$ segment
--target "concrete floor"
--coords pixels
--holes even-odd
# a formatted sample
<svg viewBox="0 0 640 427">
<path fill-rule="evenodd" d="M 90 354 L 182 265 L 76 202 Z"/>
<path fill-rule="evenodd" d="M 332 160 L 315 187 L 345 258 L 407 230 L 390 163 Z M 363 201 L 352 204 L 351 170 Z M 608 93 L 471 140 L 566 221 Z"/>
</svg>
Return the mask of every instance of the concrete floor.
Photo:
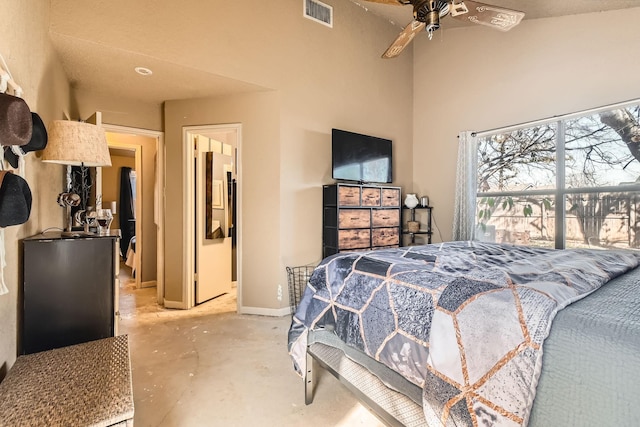
<svg viewBox="0 0 640 427">
<path fill-rule="evenodd" d="M 384 426 L 381 422 L 364 407 L 330 374 L 323 372 L 319 379 L 313 405 L 304 405 L 303 381 L 294 371 L 287 352 L 287 333 L 290 322 L 289 316 L 279 318 L 236 314 L 235 291 L 189 310 L 166 310 L 155 303 L 156 288 L 136 289 L 132 281 L 127 279 L 125 266 L 121 278 L 120 310 L 121 314 L 120 333 L 129 335 L 132 365 L 135 411 L 134 426 L 310 426 Z"/>
</svg>

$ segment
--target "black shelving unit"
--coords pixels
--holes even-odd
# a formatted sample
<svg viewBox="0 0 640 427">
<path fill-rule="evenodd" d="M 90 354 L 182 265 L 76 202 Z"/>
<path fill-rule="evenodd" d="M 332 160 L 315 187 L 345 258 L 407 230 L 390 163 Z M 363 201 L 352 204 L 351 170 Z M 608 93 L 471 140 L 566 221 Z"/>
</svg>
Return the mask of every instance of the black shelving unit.
<svg viewBox="0 0 640 427">
<path fill-rule="evenodd" d="M 417 206 L 412 209 L 403 209 L 403 219 L 406 215 L 405 212 L 410 211 L 409 218 L 403 222 L 403 227 L 402 231 L 403 237 L 403 245 L 404 243 L 404 236 L 407 236 L 409 241 L 408 245 L 414 245 L 416 242 L 416 235 L 425 235 L 428 244 L 432 244 L 432 211 L 433 207 L 429 206 Z M 416 221 L 416 211 L 419 211 L 423 209 L 426 213 L 426 221 L 420 221 L 420 229 L 416 232 L 410 232 L 406 227 L 406 221 Z"/>
</svg>

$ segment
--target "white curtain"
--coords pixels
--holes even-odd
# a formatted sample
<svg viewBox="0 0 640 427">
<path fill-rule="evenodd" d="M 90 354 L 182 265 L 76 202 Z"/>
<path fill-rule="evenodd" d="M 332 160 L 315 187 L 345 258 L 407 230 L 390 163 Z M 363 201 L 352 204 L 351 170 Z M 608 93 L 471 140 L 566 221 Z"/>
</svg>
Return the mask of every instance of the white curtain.
<svg viewBox="0 0 640 427">
<path fill-rule="evenodd" d="M 460 132 L 458 138 L 459 142 L 457 166 L 456 179 L 456 189 L 454 213 L 453 226 L 453 240 L 473 240 L 474 236 L 475 226 L 476 195 L 477 191 L 477 137 L 470 131 Z"/>
</svg>

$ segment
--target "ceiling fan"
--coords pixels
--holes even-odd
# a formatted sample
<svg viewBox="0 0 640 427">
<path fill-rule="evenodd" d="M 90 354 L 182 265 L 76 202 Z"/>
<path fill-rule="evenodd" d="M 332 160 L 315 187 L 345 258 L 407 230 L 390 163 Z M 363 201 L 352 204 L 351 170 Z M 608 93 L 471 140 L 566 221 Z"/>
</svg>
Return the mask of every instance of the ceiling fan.
<svg viewBox="0 0 640 427">
<path fill-rule="evenodd" d="M 399 55 L 403 50 L 413 39 L 417 33 L 423 30 L 427 30 L 430 40 L 434 31 L 440 28 L 440 19 L 448 15 L 456 19 L 488 26 L 503 31 L 507 31 L 519 24 L 524 16 L 523 12 L 513 10 L 468 0 L 373 0 L 366 0 L 371 2 L 395 5 L 413 5 L 413 21 L 407 25 L 388 49 L 383 53 L 382 58 L 393 58 Z"/>
</svg>

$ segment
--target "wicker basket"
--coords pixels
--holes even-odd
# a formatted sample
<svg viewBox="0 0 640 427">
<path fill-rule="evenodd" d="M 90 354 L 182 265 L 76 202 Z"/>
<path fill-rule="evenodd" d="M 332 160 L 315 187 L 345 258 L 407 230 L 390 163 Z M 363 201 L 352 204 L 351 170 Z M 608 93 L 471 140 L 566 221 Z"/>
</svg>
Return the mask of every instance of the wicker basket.
<svg viewBox="0 0 640 427">
<path fill-rule="evenodd" d="M 315 267 L 314 266 L 306 265 L 307 266 L 286 267 L 289 293 L 289 302 L 291 309 L 291 315 L 294 315 L 308 281 Z"/>
<path fill-rule="evenodd" d="M 407 225 L 408 232 L 413 233 L 415 233 L 419 231 L 420 227 L 420 223 L 417 221 L 409 221 L 408 220 Z"/>
</svg>

